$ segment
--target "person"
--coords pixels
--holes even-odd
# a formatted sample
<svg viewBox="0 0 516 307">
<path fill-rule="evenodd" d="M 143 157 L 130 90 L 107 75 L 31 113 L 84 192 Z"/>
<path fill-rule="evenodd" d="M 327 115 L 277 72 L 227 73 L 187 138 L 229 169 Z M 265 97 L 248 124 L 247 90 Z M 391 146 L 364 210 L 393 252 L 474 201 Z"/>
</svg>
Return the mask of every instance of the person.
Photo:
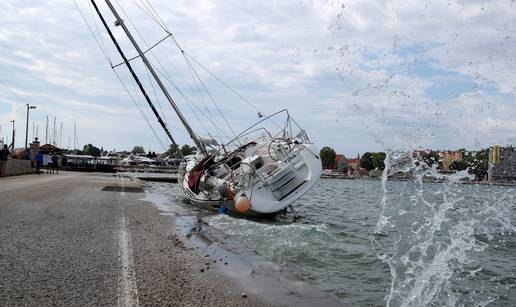
<svg viewBox="0 0 516 307">
<path fill-rule="evenodd" d="M 54 170 L 58 175 L 58 156 L 56 155 L 52 155 L 51 159 L 52 161 L 52 173 L 54 173 Z"/>
<path fill-rule="evenodd" d="M 41 169 L 43 165 L 43 154 L 40 152 L 39 151 L 35 158 L 36 162 L 36 172 L 37 174 L 41 174 Z"/>
<path fill-rule="evenodd" d="M 4 144 L 3 149 L 0 150 L 0 161 L 7 161 L 8 159 L 9 152 L 8 147 L 8 146 Z"/>
<path fill-rule="evenodd" d="M 46 173 L 50 173 L 52 166 L 52 161 L 50 155 L 46 154 L 44 154 L 43 157 L 43 164 L 46 168 Z"/>
</svg>

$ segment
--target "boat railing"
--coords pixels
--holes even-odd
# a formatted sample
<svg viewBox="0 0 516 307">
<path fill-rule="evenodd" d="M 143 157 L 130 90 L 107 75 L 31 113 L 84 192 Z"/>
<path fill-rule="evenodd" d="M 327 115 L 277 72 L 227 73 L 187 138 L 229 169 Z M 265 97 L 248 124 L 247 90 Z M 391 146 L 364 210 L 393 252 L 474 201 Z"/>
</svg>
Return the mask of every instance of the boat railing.
<svg viewBox="0 0 516 307">
<path fill-rule="evenodd" d="M 300 142 L 310 142 L 305 130 L 301 128 L 297 122 L 292 118 L 287 109 L 283 109 L 279 111 L 263 118 L 243 131 L 228 142 L 223 145 L 224 148 L 239 147 L 252 141 L 263 139 L 270 141 L 280 138 L 287 140 L 291 140 L 296 139 Z M 261 135 L 250 137 L 249 136 L 262 131 Z M 285 116 L 280 123 L 278 123 L 279 116 Z M 264 126 L 267 123 L 272 124 L 273 128 Z M 272 132 L 274 127 L 277 132 Z"/>
</svg>

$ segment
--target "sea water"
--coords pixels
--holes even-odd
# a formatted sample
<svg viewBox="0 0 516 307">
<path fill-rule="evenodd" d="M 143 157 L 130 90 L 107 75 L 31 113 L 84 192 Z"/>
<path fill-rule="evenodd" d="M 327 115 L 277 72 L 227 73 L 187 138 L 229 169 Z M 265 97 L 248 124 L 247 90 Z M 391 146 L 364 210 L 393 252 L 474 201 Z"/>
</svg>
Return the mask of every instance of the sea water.
<svg viewBox="0 0 516 307">
<path fill-rule="evenodd" d="M 514 230 L 516 207 L 516 191 L 513 187 L 483 185 L 461 184 L 452 179 L 441 183 L 424 182 L 420 180 L 425 173 L 411 163 L 407 164 L 387 163 L 388 172 L 401 170 L 416 172 L 414 178 L 408 181 L 376 180 L 353 180 L 321 179 L 314 188 L 294 204 L 300 218 L 294 222 L 282 219 L 264 220 L 251 220 L 213 213 L 201 214 L 204 221 L 231 237 L 240 241 L 268 259 L 287 267 L 303 279 L 338 297 L 343 303 L 358 306 L 372 305 L 407 306 L 503 306 L 516 305 L 516 235 Z M 160 206 L 166 206 L 167 201 L 175 205 L 178 200 L 177 189 L 171 189 L 171 184 L 151 183 L 151 193 L 164 195 Z"/>
</svg>

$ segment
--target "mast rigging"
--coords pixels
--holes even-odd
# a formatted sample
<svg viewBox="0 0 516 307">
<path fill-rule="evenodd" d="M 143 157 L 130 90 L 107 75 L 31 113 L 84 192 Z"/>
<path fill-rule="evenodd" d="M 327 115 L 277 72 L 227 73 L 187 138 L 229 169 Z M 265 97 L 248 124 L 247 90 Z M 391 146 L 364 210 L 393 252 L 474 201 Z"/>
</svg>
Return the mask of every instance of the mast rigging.
<svg viewBox="0 0 516 307">
<path fill-rule="evenodd" d="M 204 156 L 208 155 L 206 149 L 190 126 L 167 90 L 156 73 L 154 69 L 134 39 L 117 12 L 109 0 L 104 0 L 116 19 L 115 25 L 121 26 L 130 41 L 134 47 L 148 70 L 151 74 L 182 123 L 185 127 L 191 138 Z M 166 126 L 162 120 L 159 114 L 153 105 L 150 99 L 125 55 L 117 42 L 99 10 L 94 0 L 90 0 L 95 9 L 115 46 L 122 57 L 132 76 L 135 80 L 144 95 L 154 114 L 171 139 L 174 144 L 176 144 Z"/>
<path fill-rule="evenodd" d="M 171 134 L 168 128 L 163 121 L 157 110 L 156 110 L 144 88 L 138 77 L 134 71 L 131 65 L 125 55 L 107 24 L 96 4 L 94 0 L 90 0 L 101 21 L 109 35 L 112 41 L 125 63 L 132 76 L 135 80 L 139 88 L 157 119 L 158 121 L 173 144 L 177 144 Z"/>
</svg>

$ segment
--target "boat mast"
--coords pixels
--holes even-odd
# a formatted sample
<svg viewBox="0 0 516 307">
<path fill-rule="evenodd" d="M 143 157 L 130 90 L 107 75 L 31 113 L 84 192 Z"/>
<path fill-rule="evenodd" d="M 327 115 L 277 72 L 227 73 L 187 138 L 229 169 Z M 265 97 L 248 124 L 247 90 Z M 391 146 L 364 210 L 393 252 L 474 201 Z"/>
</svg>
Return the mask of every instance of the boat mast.
<svg viewBox="0 0 516 307">
<path fill-rule="evenodd" d="M 106 3 L 116 19 L 115 25 L 120 25 L 136 50 L 145 65 L 149 71 L 164 94 L 166 98 L 176 113 L 182 123 L 185 127 L 189 134 L 191 138 L 202 153 L 207 157 L 207 152 L 205 146 L 200 141 L 188 123 L 176 104 L 166 88 L 161 81 L 157 74 L 148 60 L 132 36 L 130 32 L 109 0 L 105 0 Z M 129 65 L 127 59 L 124 59 L 127 65 Z M 95 0 L 91 0 L 93 4 Z"/>
<path fill-rule="evenodd" d="M 143 86 L 126 57 L 107 24 L 96 4 L 94 0 L 91 1 L 101 21 L 109 35 L 112 41 L 125 63 L 128 69 L 135 80 L 140 90 L 144 96 L 147 102 L 157 119 L 159 123 L 162 127 L 173 144 L 177 144 L 176 143 L 167 127 L 163 121 L 161 117 L 151 101 Z"/>
</svg>

